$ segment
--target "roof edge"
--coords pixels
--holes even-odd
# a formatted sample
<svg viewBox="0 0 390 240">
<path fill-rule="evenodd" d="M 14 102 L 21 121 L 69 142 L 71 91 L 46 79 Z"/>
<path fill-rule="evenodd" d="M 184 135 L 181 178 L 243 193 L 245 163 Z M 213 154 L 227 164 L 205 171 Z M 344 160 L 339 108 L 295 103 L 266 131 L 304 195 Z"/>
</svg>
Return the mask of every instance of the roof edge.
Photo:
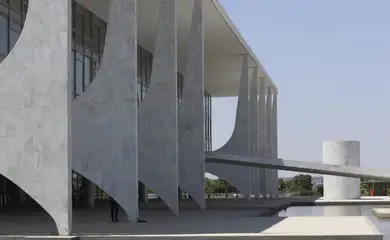
<svg viewBox="0 0 390 240">
<path fill-rule="evenodd" d="M 241 43 L 251 56 L 253 60 L 254 60 L 258 67 L 260 69 L 267 79 L 272 86 L 275 92 L 278 93 L 278 89 L 276 85 L 266 71 L 253 51 L 239 31 L 220 2 L 218 1 L 220 0 L 211 0 L 211 1 L 214 5 L 218 11 L 233 33 Z"/>
</svg>

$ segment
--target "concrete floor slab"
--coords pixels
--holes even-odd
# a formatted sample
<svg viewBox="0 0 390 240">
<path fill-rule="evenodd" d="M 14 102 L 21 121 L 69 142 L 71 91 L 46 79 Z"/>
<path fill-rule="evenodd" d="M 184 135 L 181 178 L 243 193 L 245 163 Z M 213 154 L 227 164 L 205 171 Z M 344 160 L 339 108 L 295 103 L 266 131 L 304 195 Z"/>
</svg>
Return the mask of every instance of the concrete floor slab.
<svg viewBox="0 0 390 240">
<path fill-rule="evenodd" d="M 379 218 L 390 218 L 390 208 L 373 208 L 372 211 L 375 216 Z"/>
<path fill-rule="evenodd" d="M 159 210 L 141 211 L 141 219 L 147 220 L 147 223 L 132 223 L 126 222 L 110 223 L 108 209 L 104 210 L 95 209 L 89 210 L 76 211 L 74 217 L 74 234 L 82 240 L 115 239 L 190 239 L 242 239 L 246 238 L 259 239 L 287 239 L 291 240 L 300 239 L 317 239 L 322 235 L 326 239 L 355 239 L 376 240 L 383 237 L 365 217 L 293 217 L 289 218 L 277 217 L 261 217 L 265 210 L 257 209 L 234 209 L 199 211 L 184 211 L 178 216 L 174 216 L 168 211 Z M 0 236 L 0 240 L 17 239 L 24 239 L 27 234 L 30 238 L 39 239 L 53 239 L 57 237 L 47 235 L 56 234 L 54 225 L 48 216 L 33 214 L 28 216 L 24 215 L 4 216 L 0 217 Z M 3 236 L 7 234 L 18 234 L 23 236 Z M 120 219 L 125 219 L 123 212 Z M 40 238 L 39 235 L 47 236 Z"/>
<path fill-rule="evenodd" d="M 304 239 L 308 240 L 321 238 L 328 240 L 337 239 L 372 240 L 379 240 L 384 239 L 382 235 L 367 218 L 363 217 L 292 217 L 288 218 L 270 217 L 265 218 L 251 218 L 232 220 L 224 220 L 222 219 L 210 221 L 204 219 L 200 221 L 193 221 L 159 224 L 160 226 L 153 225 L 145 226 L 143 230 L 139 229 L 130 234 L 114 235 L 80 235 L 80 239 L 85 240 L 110 239 L 126 238 L 127 239 L 225 239 L 245 239 L 249 238 L 254 239 L 280 240 L 284 239 L 293 240 Z"/>
</svg>

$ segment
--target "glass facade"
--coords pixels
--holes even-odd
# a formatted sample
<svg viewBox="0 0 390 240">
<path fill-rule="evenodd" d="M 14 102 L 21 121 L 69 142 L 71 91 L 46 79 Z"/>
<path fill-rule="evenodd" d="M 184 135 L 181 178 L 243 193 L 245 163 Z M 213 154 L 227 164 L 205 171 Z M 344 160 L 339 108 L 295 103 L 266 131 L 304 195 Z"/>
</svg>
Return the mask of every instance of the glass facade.
<svg viewBox="0 0 390 240">
<path fill-rule="evenodd" d="M 28 0 L 0 0 L 0 63 L 7 56 L 13 47 L 16 43 L 21 33 L 24 23 L 28 7 Z"/>
<path fill-rule="evenodd" d="M 138 104 L 141 104 L 146 94 L 148 88 L 150 84 L 152 68 L 153 56 L 153 54 L 148 51 L 140 46 L 137 47 L 138 69 Z M 177 92 L 178 104 L 180 105 L 182 94 L 184 78 L 183 74 L 177 73 Z"/>
<path fill-rule="evenodd" d="M 205 136 L 204 145 L 204 150 L 207 151 L 212 151 L 212 95 L 206 92 L 204 94 L 204 133 L 205 131 L 204 138 Z"/>
<path fill-rule="evenodd" d="M 85 92 L 93 80 L 100 65 L 104 49 L 107 24 L 101 19 L 77 2 L 72 0 L 72 56 L 71 56 L 73 68 L 72 79 L 73 84 L 72 92 L 74 98 Z M 28 0 L 0 0 L 0 63 L 9 53 L 17 41 L 21 33 L 26 16 L 28 5 Z M 140 46 L 137 47 L 138 56 L 138 102 L 141 103 L 145 96 L 150 82 L 152 69 L 153 55 L 148 51 Z M 205 92 L 205 103 L 204 107 L 205 115 L 205 151 L 211 151 L 211 95 Z M 184 77 L 181 73 L 177 73 L 177 89 L 178 107 L 180 107 L 183 92 L 182 92 L 185 81 Z M 80 175 L 73 173 L 73 194 L 78 196 L 83 181 Z M 95 196 L 97 199 L 106 198 L 105 194 L 100 188 L 96 187 Z M 0 206 L 5 198 L 0 190 Z M 4 177 L 4 183 L 0 181 L 1 186 L 6 184 Z"/>
<path fill-rule="evenodd" d="M 81 5 L 74 1 L 72 3 L 72 53 L 73 75 L 72 73 L 73 87 L 72 91 L 74 99 L 87 89 L 93 80 L 97 70 L 99 69 L 105 43 L 106 27 L 106 23 Z"/>
</svg>

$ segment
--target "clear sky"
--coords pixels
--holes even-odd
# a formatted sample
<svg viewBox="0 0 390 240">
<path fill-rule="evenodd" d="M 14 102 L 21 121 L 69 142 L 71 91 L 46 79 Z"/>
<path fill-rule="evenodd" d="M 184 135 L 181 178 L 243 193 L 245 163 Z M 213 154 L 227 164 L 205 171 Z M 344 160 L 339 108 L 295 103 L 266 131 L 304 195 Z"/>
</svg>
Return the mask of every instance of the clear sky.
<svg viewBox="0 0 390 240">
<path fill-rule="evenodd" d="M 390 169 L 390 4 L 389 0 L 253 0 L 220 0 L 234 22 L 278 87 L 279 91 L 279 124 L 279 158 L 307 161 L 321 161 L 322 141 L 327 140 L 359 140 L 361 144 L 361 166 Z M 235 98 L 213 99 L 213 147 L 218 148 L 226 142 L 232 133 L 237 101 L 236 97 Z M 286 172 L 279 175 L 286 176 Z"/>
</svg>

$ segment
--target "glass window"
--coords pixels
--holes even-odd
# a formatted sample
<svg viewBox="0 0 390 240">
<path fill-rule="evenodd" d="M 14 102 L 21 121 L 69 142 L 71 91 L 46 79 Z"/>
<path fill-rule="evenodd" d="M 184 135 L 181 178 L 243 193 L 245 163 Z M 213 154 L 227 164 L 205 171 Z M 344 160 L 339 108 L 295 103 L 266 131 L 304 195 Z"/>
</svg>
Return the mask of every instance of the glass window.
<svg viewBox="0 0 390 240">
<path fill-rule="evenodd" d="M 22 26 L 22 15 L 20 11 L 16 11 L 12 10 L 10 12 L 11 15 L 10 16 L 13 21 L 20 27 Z"/>
<path fill-rule="evenodd" d="M 100 55 L 101 56 L 103 55 L 105 43 L 106 33 L 106 28 L 107 26 L 105 22 L 101 22 L 100 24 L 99 31 L 99 35 Z"/>
<path fill-rule="evenodd" d="M 95 54 L 99 55 L 99 27 L 97 23 L 95 22 L 93 22 L 92 25 L 92 50 Z"/>
<path fill-rule="evenodd" d="M 22 7 L 22 12 L 25 16 L 27 14 L 28 6 L 28 0 L 23 0 Z"/>
<path fill-rule="evenodd" d="M 137 93 L 138 103 L 140 104 L 142 101 L 142 89 L 141 89 L 142 87 L 140 82 L 138 82 L 137 85 Z"/>
<path fill-rule="evenodd" d="M 92 16 L 91 12 L 88 12 L 88 11 L 84 13 L 84 36 L 90 39 L 92 38 Z"/>
<path fill-rule="evenodd" d="M 9 42 L 10 40 L 9 45 L 9 50 L 11 50 L 13 48 L 17 41 L 20 35 L 20 32 L 12 30 L 11 28 L 9 33 L 10 35 Z"/>
<path fill-rule="evenodd" d="M 21 12 L 22 1 L 20 0 L 10 0 L 9 3 L 9 4 L 11 8 L 12 9 L 18 12 Z"/>
<path fill-rule="evenodd" d="M 151 53 L 147 52 L 145 66 L 146 64 L 146 85 L 148 88 L 151 80 L 151 73 L 152 71 L 151 66 L 152 58 Z"/>
<path fill-rule="evenodd" d="M 75 50 L 72 50 L 71 62 L 71 66 L 72 74 L 71 74 L 73 86 L 72 89 L 72 96 L 75 97 L 75 85 L 76 87 L 75 82 L 75 67 L 76 69 L 75 64 Z"/>
<path fill-rule="evenodd" d="M 83 59 L 82 55 L 78 53 L 76 53 L 76 57 L 75 74 L 75 86 L 76 90 L 75 92 L 76 96 L 80 95 L 83 91 L 83 87 L 84 83 L 83 82 L 84 75 L 83 70 L 84 66 L 83 62 L 82 58 Z"/>
<path fill-rule="evenodd" d="M 8 24 L 7 17 L 4 15 L 0 13 L 0 56 L 6 56 L 8 52 L 8 40 L 7 42 L 8 36 L 8 30 L 7 32 Z"/>
<path fill-rule="evenodd" d="M 84 57 L 84 89 L 86 89 L 89 85 L 91 81 L 91 59 L 87 57 Z"/>
<path fill-rule="evenodd" d="M 140 59 L 141 54 L 141 50 L 140 46 L 137 46 L 137 80 L 140 84 L 141 80 L 141 68 L 142 64 L 140 60 L 141 58 Z"/>
<path fill-rule="evenodd" d="M 75 13 L 75 37 L 76 43 L 81 44 L 83 44 L 83 13 L 82 13 L 78 10 L 76 10 Z"/>
</svg>

